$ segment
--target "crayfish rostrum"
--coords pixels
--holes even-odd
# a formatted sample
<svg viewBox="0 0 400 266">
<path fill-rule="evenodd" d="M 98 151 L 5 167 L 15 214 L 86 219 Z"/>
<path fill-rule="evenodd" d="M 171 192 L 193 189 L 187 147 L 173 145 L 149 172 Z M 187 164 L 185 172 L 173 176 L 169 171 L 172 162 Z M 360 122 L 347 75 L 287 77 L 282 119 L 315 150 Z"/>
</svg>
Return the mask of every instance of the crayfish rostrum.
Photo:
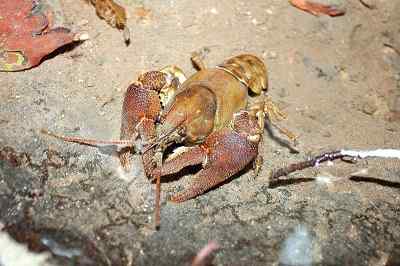
<svg viewBox="0 0 400 266">
<path fill-rule="evenodd" d="M 202 168 L 195 176 L 192 185 L 170 198 L 175 202 L 182 202 L 199 195 L 221 183 L 253 162 L 257 174 L 261 166 L 262 159 L 259 153 L 262 143 L 265 118 L 275 125 L 274 120 L 286 117 L 265 93 L 268 86 L 267 70 L 265 64 L 256 56 L 249 54 L 243 54 L 231 58 L 214 68 L 206 68 L 198 55 L 192 56 L 192 62 L 200 70 L 187 79 L 182 70 L 175 66 L 169 66 L 157 71 L 147 72 L 139 76 L 138 80 L 129 86 L 125 95 L 122 111 L 121 133 L 120 140 L 110 141 L 103 141 L 61 136 L 47 133 L 64 140 L 92 145 L 101 144 L 113 144 L 126 145 L 119 152 L 121 164 L 125 169 L 130 169 L 130 157 L 133 149 L 142 153 L 142 161 L 146 175 L 153 180 L 157 180 L 156 208 L 159 209 L 160 184 L 160 177 L 176 173 L 188 166 L 201 164 Z M 174 154 L 163 163 L 163 153 L 172 143 L 182 143 L 185 148 L 182 153 Z M 294 141 L 295 137 L 288 131 L 279 127 L 277 128 Z M 156 224 L 159 219 L 159 210 L 156 213 Z"/>
</svg>

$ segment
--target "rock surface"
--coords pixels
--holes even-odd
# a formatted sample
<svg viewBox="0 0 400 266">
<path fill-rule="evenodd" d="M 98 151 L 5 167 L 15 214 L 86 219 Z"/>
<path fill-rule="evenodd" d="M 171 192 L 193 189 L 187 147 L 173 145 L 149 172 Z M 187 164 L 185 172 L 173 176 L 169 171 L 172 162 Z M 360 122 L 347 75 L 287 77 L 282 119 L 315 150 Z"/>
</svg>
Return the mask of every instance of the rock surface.
<svg viewBox="0 0 400 266">
<path fill-rule="evenodd" d="M 120 34 L 97 18 L 91 6 L 75 0 L 62 0 L 67 23 L 74 29 L 88 32 L 92 38 L 43 63 L 37 68 L 22 73 L 0 73 L 0 221 L 8 226 L 4 229 L 17 240 L 53 253 L 53 263 L 61 265 L 75 261 L 82 265 L 189 265 L 198 250 L 211 240 L 216 241 L 221 248 L 214 258 L 214 265 L 281 265 L 302 262 L 313 265 L 398 265 L 400 261 L 400 163 L 395 160 L 368 160 L 351 164 L 340 162 L 295 174 L 290 178 L 271 184 L 268 178 L 271 170 L 319 152 L 338 148 L 367 149 L 400 147 L 400 120 L 389 119 L 380 104 L 390 107 L 394 105 L 393 97 L 400 95 L 399 71 L 400 57 L 396 52 L 399 46 L 400 4 L 396 1 L 376 1 L 376 8 L 368 9 L 358 1 L 347 1 L 346 15 L 336 18 L 311 16 L 292 7 L 285 1 L 210 1 L 121 1 L 127 8 L 132 39 L 129 47 L 125 46 Z M 269 93 L 287 112 L 288 120 L 280 123 L 299 135 L 299 154 L 294 154 L 266 133 L 264 139 L 264 165 L 258 178 L 254 179 L 251 170 L 241 172 L 224 185 L 188 202 L 176 205 L 166 201 L 167 196 L 190 184 L 190 174 L 163 183 L 161 226 L 159 231 L 152 230 L 154 187 L 145 177 L 138 158 L 132 175 L 123 175 L 112 151 L 62 142 L 40 134 L 42 128 L 67 135 L 77 135 L 100 139 L 114 139 L 119 137 L 121 105 L 125 88 L 143 71 L 160 68 L 169 64 L 180 65 L 188 74 L 195 73 L 188 60 L 192 51 L 209 50 L 205 60 L 210 67 L 233 55 L 248 52 L 262 56 L 269 69 L 270 82 Z M 379 101 L 373 116 L 362 112 L 366 95 L 374 95 Z M 143 6 L 151 11 L 151 16 L 144 20 L 135 15 L 135 9 Z M 368 176 L 348 177 L 353 173 L 369 168 Z"/>
</svg>

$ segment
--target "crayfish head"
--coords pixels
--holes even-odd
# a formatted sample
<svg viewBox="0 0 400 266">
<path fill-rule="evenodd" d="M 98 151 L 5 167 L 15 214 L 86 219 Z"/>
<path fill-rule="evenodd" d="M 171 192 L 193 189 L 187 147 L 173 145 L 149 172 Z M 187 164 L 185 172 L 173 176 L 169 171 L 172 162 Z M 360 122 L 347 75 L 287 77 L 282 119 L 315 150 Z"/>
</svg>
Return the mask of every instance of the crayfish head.
<svg viewBox="0 0 400 266">
<path fill-rule="evenodd" d="M 166 147 L 174 142 L 177 143 L 184 142 L 188 144 L 195 144 L 203 141 L 213 130 L 216 110 L 217 106 L 214 94 L 206 88 L 199 85 L 195 85 L 184 90 L 176 95 L 173 102 L 161 117 L 160 124 L 157 129 L 157 138 L 155 141 L 156 145 Z"/>
</svg>

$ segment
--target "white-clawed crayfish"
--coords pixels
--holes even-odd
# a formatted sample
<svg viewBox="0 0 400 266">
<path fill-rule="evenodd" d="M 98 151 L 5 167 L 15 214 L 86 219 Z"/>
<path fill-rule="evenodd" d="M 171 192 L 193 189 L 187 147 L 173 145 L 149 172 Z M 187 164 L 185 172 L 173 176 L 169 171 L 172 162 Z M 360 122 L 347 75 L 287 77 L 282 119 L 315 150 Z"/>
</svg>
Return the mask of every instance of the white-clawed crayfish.
<svg viewBox="0 0 400 266">
<path fill-rule="evenodd" d="M 156 210 L 156 224 L 159 224 L 160 177 L 178 172 L 187 166 L 201 164 L 202 168 L 195 176 L 192 185 L 171 197 L 173 202 L 182 202 L 199 195 L 216 186 L 246 167 L 249 163 L 254 162 L 255 172 L 259 171 L 262 161 L 259 151 L 262 145 L 265 117 L 275 125 L 274 120 L 286 117 L 265 93 L 268 86 L 267 66 L 257 57 L 250 54 L 243 54 L 231 58 L 214 68 L 206 68 L 198 55 L 192 56 L 192 62 L 200 70 L 187 79 L 182 71 L 177 66 L 169 66 L 157 71 L 147 72 L 139 76 L 138 80 L 129 86 L 126 92 L 122 109 L 121 130 L 120 140 L 110 141 L 103 141 L 61 136 L 50 133 L 49 134 L 67 141 L 90 145 L 105 144 L 117 144 L 125 146 L 119 151 L 121 165 L 126 169 L 130 169 L 130 157 L 133 151 L 142 152 L 142 161 L 146 175 L 157 183 Z M 185 150 L 163 162 L 162 157 L 164 150 L 173 143 L 184 143 Z M 294 141 L 295 136 L 286 130 L 278 127 L 284 133 Z M 251 93 L 254 97 L 249 97 L 249 89 Z"/>
</svg>

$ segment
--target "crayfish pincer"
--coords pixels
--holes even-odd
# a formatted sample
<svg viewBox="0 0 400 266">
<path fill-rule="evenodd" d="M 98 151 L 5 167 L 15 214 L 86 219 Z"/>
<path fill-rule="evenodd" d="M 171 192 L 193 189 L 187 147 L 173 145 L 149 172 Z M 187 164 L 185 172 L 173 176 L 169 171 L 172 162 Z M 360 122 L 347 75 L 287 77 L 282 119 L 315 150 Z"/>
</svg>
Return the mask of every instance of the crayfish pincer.
<svg viewBox="0 0 400 266">
<path fill-rule="evenodd" d="M 200 70 L 187 79 L 181 68 L 174 66 L 168 66 L 160 70 L 147 72 L 139 76 L 138 80 L 128 87 L 122 108 L 121 131 L 120 140 L 102 141 L 63 136 L 47 133 L 64 140 L 88 145 L 115 144 L 124 147 L 118 152 L 122 167 L 129 170 L 132 151 L 141 152 L 145 173 L 151 180 L 157 180 L 156 207 L 156 225 L 159 221 L 160 180 L 162 176 L 176 173 L 188 166 L 201 164 L 202 168 L 195 176 L 192 185 L 184 191 L 172 196 L 171 201 L 181 202 L 197 196 L 214 187 L 246 167 L 249 163 L 254 162 L 256 174 L 262 165 L 262 159 L 259 153 L 262 143 L 265 118 L 293 141 L 296 137 L 285 129 L 279 127 L 273 122 L 286 117 L 265 93 L 268 86 L 267 66 L 257 57 L 248 53 L 230 58 L 214 68 L 207 68 L 197 55 L 192 57 L 192 62 Z M 175 154 L 163 162 L 163 152 L 173 143 L 183 144 L 185 148 L 183 152 Z"/>
</svg>

